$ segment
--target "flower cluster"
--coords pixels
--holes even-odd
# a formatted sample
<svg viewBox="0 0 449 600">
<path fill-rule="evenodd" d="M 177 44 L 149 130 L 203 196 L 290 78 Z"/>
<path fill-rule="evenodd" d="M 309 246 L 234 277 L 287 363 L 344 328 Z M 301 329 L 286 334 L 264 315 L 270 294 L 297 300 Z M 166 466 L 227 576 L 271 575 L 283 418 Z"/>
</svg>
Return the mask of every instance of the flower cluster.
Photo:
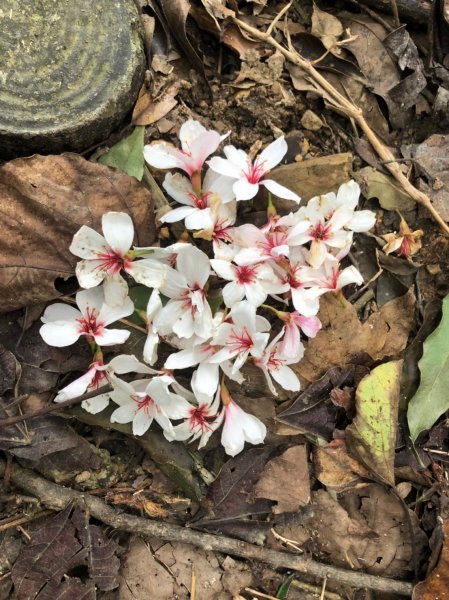
<svg viewBox="0 0 449 600">
<path fill-rule="evenodd" d="M 301 385 L 291 366 L 300 360 L 304 351 L 301 337 L 314 337 L 322 326 L 317 316 L 320 296 L 330 291 L 337 292 L 350 283 L 362 284 L 362 275 L 352 266 L 342 268 L 340 263 L 350 250 L 354 232 L 366 231 L 374 225 L 374 214 L 369 211 L 356 211 L 360 190 L 353 180 L 341 186 L 337 194 L 330 193 L 314 198 L 288 215 L 278 215 L 270 198 L 266 225 L 259 228 L 251 224 L 237 225 L 237 203 L 254 198 L 262 184 L 274 196 L 300 203 L 299 196 L 266 176 L 287 152 L 287 143 L 281 136 L 252 161 L 247 154 L 231 145 L 224 146 L 224 157 L 208 158 L 229 135 L 223 136 L 189 120 L 180 128 L 180 149 L 160 141 L 145 147 L 145 160 L 158 169 L 178 169 L 165 175 L 163 188 L 178 205 L 160 219 L 167 224 L 182 220 L 193 238 L 212 241 L 208 254 L 195 244 L 181 241 L 167 247 L 135 248 L 132 220 L 125 213 L 109 212 L 102 217 L 103 235 L 84 225 L 76 234 L 69 250 L 81 259 L 75 270 L 82 290 L 75 296 L 78 309 L 59 302 L 48 307 L 43 316 L 42 336 L 49 345 L 66 346 L 85 336 L 94 354 L 89 371 L 59 392 L 54 401 L 59 402 L 110 383 L 113 391 L 84 401 L 82 407 L 95 414 L 112 402 L 117 406 L 111 415 L 111 422 L 132 423 L 134 435 L 143 435 L 155 420 L 168 440 L 198 440 L 201 448 L 223 423 L 221 441 L 227 453 L 233 456 L 242 450 L 245 442 L 262 443 L 267 431 L 261 420 L 243 411 L 230 395 L 225 381 L 244 382 L 244 366 L 249 363 L 259 368 L 274 396 L 278 386 L 296 393 Z M 107 326 L 134 313 L 127 282 L 128 277 L 151 289 L 146 312 L 136 311 L 146 324 L 147 336 L 142 359 L 121 353 L 105 365 L 102 348 L 123 343 L 131 333 L 122 325 L 116 330 Z M 165 360 L 158 359 L 158 348 L 161 343 L 172 349 Z M 190 384 L 177 381 L 185 369 L 189 369 Z M 140 374 L 133 380 L 118 376 L 131 373 Z"/>
</svg>

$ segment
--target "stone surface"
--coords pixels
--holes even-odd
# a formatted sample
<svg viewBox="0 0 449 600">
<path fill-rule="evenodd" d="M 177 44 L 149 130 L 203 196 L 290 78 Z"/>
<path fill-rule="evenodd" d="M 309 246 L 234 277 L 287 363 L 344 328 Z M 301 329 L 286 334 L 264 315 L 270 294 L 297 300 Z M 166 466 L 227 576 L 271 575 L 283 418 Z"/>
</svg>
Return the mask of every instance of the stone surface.
<svg viewBox="0 0 449 600">
<path fill-rule="evenodd" d="M 69 150 L 81 151 L 105 139 L 120 123 L 133 105 L 143 78 L 145 64 L 139 18 L 133 0 L 34 0 L 1 0 L 0 10 L 0 156 L 8 157 L 38 153 L 53 153 Z"/>
</svg>

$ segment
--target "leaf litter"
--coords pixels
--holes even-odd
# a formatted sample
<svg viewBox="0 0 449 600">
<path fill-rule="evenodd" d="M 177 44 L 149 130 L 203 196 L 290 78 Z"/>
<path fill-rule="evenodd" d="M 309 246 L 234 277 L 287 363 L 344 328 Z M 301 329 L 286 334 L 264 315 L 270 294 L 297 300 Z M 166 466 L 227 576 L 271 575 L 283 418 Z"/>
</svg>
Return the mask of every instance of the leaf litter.
<svg viewBox="0 0 449 600">
<path fill-rule="evenodd" d="M 117 426 L 104 432 L 107 419 L 86 421 L 75 408 L 71 427 L 58 418 L 47 417 L 2 429 L 0 443 L 11 455 L 52 480 L 95 492 L 128 511 L 226 534 L 252 543 L 279 546 L 269 529 L 328 564 L 412 581 L 414 572 L 424 579 L 431 535 L 447 496 L 443 480 L 447 430 L 445 426 L 445 313 L 435 332 L 439 301 L 448 291 L 447 241 L 367 147 L 368 141 L 317 97 L 309 77 L 232 21 L 236 13 L 254 27 L 265 28 L 276 14 L 273 3 L 183 2 L 140 3 L 165 33 L 165 48 L 158 33 L 150 40 L 163 68 L 150 58 L 151 85 L 144 87 L 134 118 L 134 135 L 124 139 L 99 159 L 113 169 L 74 155 L 17 159 L 0 167 L 4 223 L 0 283 L 1 310 L 5 312 L 45 303 L 67 292 L 75 263 L 66 249 L 81 223 L 97 228 L 104 209 L 129 212 L 137 225 L 137 243 L 145 246 L 170 235 L 169 229 L 156 232 L 151 195 L 139 181 L 143 177 L 142 137 L 170 141 L 185 118 L 196 118 L 222 132 L 234 129 L 233 142 L 249 150 L 256 140 L 264 144 L 284 132 L 289 145 L 288 164 L 276 168 L 272 178 L 307 199 L 334 189 L 353 176 L 362 184 L 367 207 L 376 209 L 378 217 L 374 237 L 360 236 L 351 262 L 362 263 L 368 253 L 383 275 L 365 277 L 366 289 L 322 297 L 321 310 L 322 330 L 307 342 L 304 358 L 293 367 L 303 383 L 301 393 L 274 398 L 259 384 L 243 389 L 250 403 L 264 405 L 271 445 L 251 449 L 225 462 L 217 443 L 205 451 L 167 444 L 158 432 L 150 433 L 138 448 L 129 437 L 129 428 Z M 429 52 L 438 61 L 433 73 L 423 70 L 422 39 L 406 24 L 397 30 L 385 14 L 378 20 L 354 10 L 354 3 L 343 2 L 345 11 L 324 5 L 295 9 L 273 29 L 278 40 L 291 41 L 304 57 L 315 60 L 322 76 L 359 105 L 373 129 L 402 157 L 401 168 L 429 197 L 447 221 L 445 135 L 432 120 L 445 89 L 440 85 L 447 73 L 442 50 L 435 35 Z M 80 508 L 45 518 L 42 528 L 26 527 L 31 540 L 23 542 L 18 557 L 11 553 L 12 575 L 17 598 L 92 597 L 94 583 L 101 590 L 120 589 L 121 597 L 148 597 L 159 580 L 159 598 L 191 597 L 192 573 L 197 574 L 197 599 L 241 594 L 251 585 L 273 596 L 281 583 L 279 574 L 258 576 L 256 566 L 186 546 L 133 539 L 119 579 L 120 550 Z M 84 370 L 84 357 L 49 348 L 46 356 L 21 312 L 5 316 L 19 325 L 16 340 L 4 339 L 0 359 L 3 416 L 16 416 L 18 393 L 32 394 L 23 406 L 45 406 L 59 379 Z M 416 263 L 381 253 L 388 236 L 398 236 L 399 222 L 399 210 L 411 232 L 424 232 Z M 435 570 L 415 589 L 414 598 L 426 600 L 444 594 L 445 543 Z M 161 468 L 175 488 L 157 498 L 150 493 L 152 480 L 161 479 Z M 245 213 L 248 223 L 267 206 L 262 194 Z M 310 110 L 323 124 L 315 130 L 304 127 L 303 115 Z M 384 272 L 407 283 L 389 287 L 386 301 Z M 154 461 L 150 471 L 142 474 L 143 453 Z M 433 106 L 428 84 L 440 86 Z M 64 555 L 47 537 L 54 532 Z M 130 459 L 113 468 L 121 452 Z M 278 209 L 287 212 L 293 207 L 280 201 Z M 155 171 L 153 189 L 162 181 Z M 8 323 L 0 323 L 0 331 L 9 331 Z M 177 39 L 178 53 L 168 48 Z M 416 447 L 411 447 L 406 421 Z M 400 491 L 413 512 L 400 501 Z M 175 504 L 176 495 L 189 502 Z"/>
</svg>

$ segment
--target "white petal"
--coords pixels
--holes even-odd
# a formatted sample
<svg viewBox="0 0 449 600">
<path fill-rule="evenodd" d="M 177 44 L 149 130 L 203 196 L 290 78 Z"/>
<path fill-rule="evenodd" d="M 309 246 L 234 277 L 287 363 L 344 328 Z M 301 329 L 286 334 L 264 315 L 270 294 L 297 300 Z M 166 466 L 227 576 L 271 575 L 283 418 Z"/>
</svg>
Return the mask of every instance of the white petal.
<svg viewBox="0 0 449 600">
<path fill-rule="evenodd" d="M 111 306 L 120 306 L 124 304 L 128 295 L 129 289 L 127 284 L 123 277 L 119 273 L 112 277 L 105 277 L 103 286 L 105 302 Z"/>
<path fill-rule="evenodd" d="M 194 373 L 191 382 L 191 386 L 198 400 L 210 402 L 216 393 L 219 382 L 219 368 L 218 364 L 202 363 Z"/>
<path fill-rule="evenodd" d="M 290 391 L 300 391 L 300 382 L 297 376 L 291 368 L 285 365 L 281 365 L 278 369 L 271 370 L 271 375 L 276 382 L 284 389 Z"/>
<path fill-rule="evenodd" d="M 260 184 L 264 185 L 271 193 L 280 198 L 294 201 L 299 204 L 301 199 L 297 194 L 273 180 L 267 179 L 260 180 Z"/>
<path fill-rule="evenodd" d="M 250 183 L 246 178 L 236 181 L 233 185 L 233 191 L 235 195 L 237 201 L 243 201 L 251 199 L 256 195 L 259 189 L 259 184 L 255 183 Z"/>
<path fill-rule="evenodd" d="M 206 254 L 194 246 L 190 245 L 185 245 L 187 246 L 178 253 L 177 266 L 178 271 L 183 274 L 187 282 L 191 286 L 196 285 L 203 288 L 211 273 L 209 260 Z"/>
<path fill-rule="evenodd" d="M 101 346 L 107 346 L 124 343 L 128 338 L 131 332 L 130 331 L 115 329 L 108 329 L 104 328 L 99 331 L 94 333 L 94 338 L 97 344 Z"/>
<path fill-rule="evenodd" d="M 150 365 L 154 365 L 158 357 L 157 353 L 159 340 L 159 336 L 157 333 L 149 332 L 146 339 L 143 350 L 143 360 Z"/>
<path fill-rule="evenodd" d="M 186 177 L 178 173 L 175 174 L 167 173 L 162 185 L 169 195 L 180 204 L 184 204 L 190 206 L 195 206 L 191 197 L 194 193 L 190 180 Z"/>
<path fill-rule="evenodd" d="M 54 304 L 50 305 L 46 308 L 44 313 L 41 318 L 42 322 L 45 323 L 57 321 L 74 321 L 82 317 L 82 315 L 80 311 L 74 307 L 67 304 L 59 303 Z"/>
<path fill-rule="evenodd" d="M 190 145 L 190 151 L 196 170 L 201 170 L 206 159 L 210 155 L 215 152 L 221 142 L 221 137 L 216 131 L 210 130 L 199 135 Z"/>
<path fill-rule="evenodd" d="M 172 210 L 167 213 L 160 218 L 161 223 L 173 223 L 184 219 L 199 210 L 194 207 L 186 206 L 182 206 L 184 207 L 179 207 Z"/>
<path fill-rule="evenodd" d="M 257 160 L 261 163 L 265 163 L 264 166 L 264 172 L 271 170 L 275 166 L 280 163 L 283 158 L 287 152 L 288 148 L 285 138 L 281 136 L 269 145 L 262 151 Z"/>
<path fill-rule="evenodd" d="M 376 217 L 375 213 L 369 210 L 362 210 L 360 211 L 356 211 L 351 219 L 348 224 L 348 228 L 355 232 L 365 232 L 371 229 L 375 225 L 376 221 Z"/>
<path fill-rule="evenodd" d="M 80 286 L 87 289 L 98 286 L 106 276 L 107 272 L 104 268 L 104 259 L 96 259 L 94 260 L 82 260 L 77 263 L 75 271 L 78 281 Z"/>
<path fill-rule="evenodd" d="M 104 237 L 90 227 L 83 225 L 74 236 L 69 249 L 72 254 L 84 259 L 92 259 L 97 258 L 98 254 L 104 252 L 107 247 L 107 243 Z"/>
<path fill-rule="evenodd" d="M 203 348 L 196 346 L 198 347 L 193 348 L 189 348 L 176 353 L 173 353 L 169 356 L 164 365 L 164 368 L 171 370 L 179 369 L 183 369 L 191 367 L 197 364 L 209 355 L 206 351 L 205 353 Z"/>
<path fill-rule="evenodd" d="M 135 281 L 151 288 L 159 288 L 164 282 L 166 277 L 167 267 L 158 261 L 150 258 L 143 259 L 134 261 L 125 269 L 127 273 L 133 277 Z"/>
<path fill-rule="evenodd" d="M 128 214 L 121 212 L 108 212 L 102 216 L 102 227 L 105 238 L 112 250 L 121 256 L 124 256 L 130 249 L 132 245 L 134 236 L 134 228 L 132 220 Z"/>
<path fill-rule="evenodd" d="M 68 346 L 76 342 L 80 336 L 79 323 L 67 321 L 57 321 L 55 322 L 49 322 L 43 325 L 40 329 L 40 334 L 45 342 L 49 345 L 57 347 L 63 347 Z"/>
<path fill-rule="evenodd" d="M 128 296 L 122 305 L 118 306 L 111 306 L 107 304 L 103 303 L 98 318 L 98 322 L 102 322 L 105 325 L 109 325 L 109 324 L 126 317 L 132 314 L 134 310 L 134 304 Z"/>
<path fill-rule="evenodd" d="M 148 430 L 152 423 L 153 419 L 151 413 L 147 414 L 143 409 L 137 411 L 134 417 L 133 422 L 133 435 L 140 436 L 144 434 Z"/>
<path fill-rule="evenodd" d="M 243 299 L 245 295 L 245 287 L 233 281 L 232 281 L 226 284 L 222 290 L 223 299 L 225 304 L 228 308 L 232 308 L 235 304 Z"/>
<path fill-rule="evenodd" d="M 181 142 L 182 147 L 184 151 L 188 151 L 193 141 L 208 130 L 201 124 L 197 120 L 190 119 L 185 121 L 181 127 L 179 133 L 179 138 Z"/>
<path fill-rule="evenodd" d="M 82 408 L 91 414 L 97 414 L 105 409 L 109 404 L 109 394 L 101 394 L 95 397 L 85 400 L 81 403 Z"/>
<path fill-rule="evenodd" d="M 346 206 L 353 209 L 357 206 L 360 194 L 360 186 L 355 180 L 351 180 L 343 184 L 339 188 L 337 194 L 337 204 Z"/>
<path fill-rule="evenodd" d="M 91 311 L 94 310 L 98 315 L 104 303 L 104 292 L 102 287 L 97 287 L 89 289 L 80 291 L 76 295 L 76 302 L 84 318 L 89 319 L 91 315 Z"/>
<path fill-rule="evenodd" d="M 340 289 L 345 286 L 352 283 L 359 285 L 363 284 L 363 278 L 359 271 L 353 266 L 351 266 L 344 269 L 340 274 L 337 281 L 338 289 Z"/>
<path fill-rule="evenodd" d="M 156 142 L 155 144 L 144 146 L 144 157 L 146 162 L 153 167 L 161 169 L 170 169 L 179 167 L 180 162 L 179 159 L 180 152 L 173 146 L 164 142 Z"/>
<path fill-rule="evenodd" d="M 236 270 L 235 266 L 230 263 L 229 261 L 217 259 L 211 259 L 210 263 L 213 269 L 218 276 L 226 280 L 230 281 L 234 281 L 236 278 Z"/>
<path fill-rule="evenodd" d="M 252 284 L 246 284 L 244 285 L 247 300 L 252 304 L 257 307 L 261 305 L 267 298 L 267 294 L 258 281 Z"/>
<path fill-rule="evenodd" d="M 311 245 L 308 260 L 309 264 L 314 268 L 319 268 L 323 263 L 326 257 L 327 253 L 327 249 L 325 243 L 321 241 L 313 239 Z"/>
<path fill-rule="evenodd" d="M 132 372 L 141 373 L 154 373 L 154 370 L 148 367 L 142 363 L 133 355 L 122 354 L 113 358 L 110 362 L 108 366 L 111 369 L 117 374 L 123 374 Z"/>
<path fill-rule="evenodd" d="M 228 160 L 224 159 L 220 157 L 214 157 L 208 161 L 209 167 L 215 172 L 225 176 L 237 179 L 241 176 L 242 167 L 237 166 L 232 163 Z"/>
<path fill-rule="evenodd" d="M 162 307 L 162 303 L 159 292 L 156 288 L 151 294 L 148 302 L 146 312 L 147 318 L 150 322 Z"/>
<path fill-rule="evenodd" d="M 242 411 L 244 415 L 242 418 L 242 424 L 245 437 L 246 441 L 247 441 L 253 444 L 258 444 L 263 443 L 266 436 L 266 426 L 256 417 Z"/>
<path fill-rule="evenodd" d="M 197 230 L 201 229 L 213 231 L 215 222 L 211 208 L 208 208 L 202 209 L 194 209 L 185 219 L 185 225 L 186 229 L 191 230 Z"/>
<path fill-rule="evenodd" d="M 183 310 L 183 303 L 180 301 L 169 301 L 157 314 L 153 321 L 155 329 L 163 335 L 167 335 L 173 331 L 173 326 L 182 314 Z"/>
<path fill-rule="evenodd" d="M 94 378 L 96 373 L 96 368 L 92 367 L 83 375 L 72 382 L 61 390 L 54 399 L 54 402 L 58 403 L 84 394 L 86 390 L 91 383 Z"/>
<path fill-rule="evenodd" d="M 116 409 L 111 415 L 110 420 L 113 424 L 115 422 L 125 424 L 133 421 L 135 414 L 135 410 L 136 406 L 134 402 L 130 402 L 123 405 Z"/>
<path fill-rule="evenodd" d="M 249 160 L 247 153 L 240 149 L 235 148 L 233 145 L 226 145 L 223 150 L 226 157 L 232 164 L 238 168 L 240 172 L 248 166 Z"/>
</svg>

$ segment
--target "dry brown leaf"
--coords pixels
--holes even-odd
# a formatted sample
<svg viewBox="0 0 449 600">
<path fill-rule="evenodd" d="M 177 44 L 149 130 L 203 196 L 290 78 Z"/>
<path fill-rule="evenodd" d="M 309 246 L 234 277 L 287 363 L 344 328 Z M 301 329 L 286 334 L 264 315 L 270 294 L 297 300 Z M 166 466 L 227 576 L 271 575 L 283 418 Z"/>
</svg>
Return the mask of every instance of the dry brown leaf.
<svg viewBox="0 0 449 600">
<path fill-rule="evenodd" d="M 340 54 L 341 52 L 340 48 L 334 47 L 342 35 L 344 30 L 342 25 L 338 18 L 318 8 L 315 3 L 313 6 L 311 33 L 320 38 L 326 49 L 333 50 L 336 54 Z"/>
<path fill-rule="evenodd" d="M 264 498 L 276 501 L 277 505 L 272 508 L 273 513 L 295 512 L 310 501 L 310 486 L 307 456 L 307 450 L 305 445 L 299 445 L 288 448 L 281 456 L 274 458 L 267 463 L 254 489 L 254 498 Z"/>
<path fill-rule="evenodd" d="M 176 95 L 177 95 L 182 84 L 182 82 L 177 82 L 168 88 L 160 100 L 154 100 L 147 90 L 138 99 L 134 108 L 132 118 L 132 123 L 135 125 L 146 126 L 157 122 L 168 114 L 177 104 Z"/>
<path fill-rule="evenodd" d="M 324 326 L 315 338 L 309 340 L 303 359 L 293 367 L 300 377 L 309 382 L 315 381 L 329 369 L 335 366 L 345 367 L 355 361 L 361 356 L 368 355 L 374 360 L 398 356 L 405 347 L 413 323 L 415 298 L 411 290 L 403 296 L 387 303 L 377 312 L 373 313 L 364 324 L 360 322 L 353 306 L 341 296 L 337 297 L 332 294 L 328 294 L 322 297 L 319 316 Z"/>
<path fill-rule="evenodd" d="M 444 541 L 438 563 L 436 567 L 424 581 L 417 584 L 413 591 L 412 600 L 449 600 L 449 519 L 446 519 L 443 524 Z"/>
<path fill-rule="evenodd" d="M 326 446 L 313 446 L 313 453 L 314 472 L 317 479 L 329 490 L 339 493 L 363 484 L 362 478 L 369 477 L 368 471 L 357 461 L 348 455 L 345 442 L 344 440 L 334 439 Z"/>
<path fill-rule="evenodd" d="M 155 241 L 155 228 L 151 195 L 137 180 L 118 170 L 89 162 L 78 155 L 68 153 L 58 156 L 36 156 L 13 160 L 0 167 L 0 213 L 2 221 L 2 235 L 0 241 L 0 313 L 56 298 L 62 294 L 55 288 L 55 279 L 65 280 L 74 275 L 74 268 L 78 259 L 70 253 L 68 249 L 74 234 L 83 224 L 101 231 L 101 215 L 109 211 L 123 211 L 129 213 L 135 223 L 136 233 L 136 245 L 149 246 Z"/>
</svg>

